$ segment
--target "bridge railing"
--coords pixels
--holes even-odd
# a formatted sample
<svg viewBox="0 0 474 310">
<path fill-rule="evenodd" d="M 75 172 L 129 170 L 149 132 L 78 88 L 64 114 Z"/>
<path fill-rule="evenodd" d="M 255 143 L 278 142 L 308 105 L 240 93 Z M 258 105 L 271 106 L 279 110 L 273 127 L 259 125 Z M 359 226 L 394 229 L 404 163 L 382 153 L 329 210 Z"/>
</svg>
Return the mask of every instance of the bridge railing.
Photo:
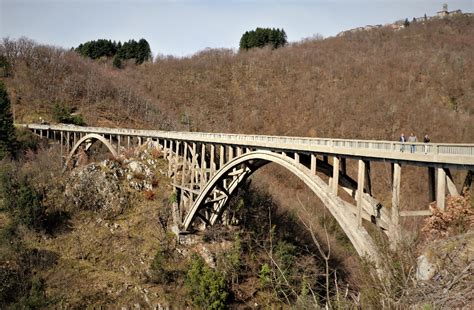
<svg viewBox="0 0 474 310">
<path fill-rule="evenodd" d="M 48 125 L 31 124 L 23 125 L 31 129 L 65 131 L 74 132 L 124 135 L 164 139 L 171 139 L 200 142 L 238 145 L 245 146 L 307 151 L 314 151 L 364 156 L 382 157 L 407 160 L 441 162 L 464 163 L 468 165 L 474 165 L 474 144 L 421 143 L 391 141 L 318 138 L 284 136 L 250 135 L 215 133 L 167 131 L 132 129 L 89 127 L 84 127 L 64 125 Z"/>
</svg>

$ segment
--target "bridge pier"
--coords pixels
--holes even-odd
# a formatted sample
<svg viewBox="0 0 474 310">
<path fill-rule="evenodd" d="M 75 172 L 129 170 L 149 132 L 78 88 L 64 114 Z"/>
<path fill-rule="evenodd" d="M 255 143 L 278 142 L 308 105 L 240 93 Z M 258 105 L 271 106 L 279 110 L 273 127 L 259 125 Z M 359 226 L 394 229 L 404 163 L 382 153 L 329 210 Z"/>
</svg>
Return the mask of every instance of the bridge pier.
<svg viewBox="0 0 474 310">
<path fill-rule="evenodd" d="M 437 169 L 437 194 L 436 192 L 437 200 L 436 198 L 437 203 L 437 207 L 441 210 L 445 210 L 445 201 L 446 181 L 446 173 L 444 169 L 440 167 L 438 168 Z"/>
<path fill-rule="evenodd" d="M 392 248 L 396 248 L 397 244 L 401 239 L 401 232 L 399 218 L 400 220 L 400 194 L 401 172 L 401 165 L 396 162 L 391 166 L 393 166 L 392 186 L 392 195 L 391 218 L 391 222 L 390 233 L 389 238 L 390 236 Z"/>
</svg>

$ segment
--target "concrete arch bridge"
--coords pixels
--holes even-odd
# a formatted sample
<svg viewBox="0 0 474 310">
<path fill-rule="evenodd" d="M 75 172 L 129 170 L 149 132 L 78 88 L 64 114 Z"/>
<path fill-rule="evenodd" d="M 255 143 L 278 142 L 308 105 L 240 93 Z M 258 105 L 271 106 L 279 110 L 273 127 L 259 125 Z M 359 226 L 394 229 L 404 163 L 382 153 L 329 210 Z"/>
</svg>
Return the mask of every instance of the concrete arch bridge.
<svg viewBox="0 0 474 310">
<path fill-rule="evenodd" d="M 388 141 L 355 140 L 234 134 L 165 131 L 112 128 L 28 124 L 24 126 L 42 137 L 59 141 L 67 165 L 71 165 L 78 150 L 82 149 L 87 152 L 95 142 L 102 143 L 114 157 L 127 149 L 152 140 L 161 150 L 164 158 L 168 160 L 168 174 L 172 179 L 177 199 L 173 212 L 175 223 L 181 232 L 193 232 L 196 228 L 212 226 L 224 219 L 229 199 L 251 174 L 268 163 L 275 163 L 291 172 L 303 182 L 316 194 L 340 225 L 359 254 L 377 260 L 377 249 L 363 222 L 377 227 L 383 231 L 394 246 L 401 239 L 400 217 L 409 216 L 426 216 L 431 214 L 430 210 L 412 211 L 400 210 L 400 196 L 401 172 L 403 166 L 417 166 L 426 168 L 428 179 L 427 194 L 431 201 L 436 201 L 439 208 L 444 209 L 446 194 L 457 195 L 458 191 L 449 172 L 454 168 L 468 172 L 469 186 L 474 168 L 474 144 L 431 144 L 416 143 L 410 144 Z M 380 161 L 391 164 L 391 206 L 385 206 L 373 196 L 372 187 L 371 163 Z M 347 161 L 357 162 L 357 178 L 351 178 L 347 172 Z M 353 197 L 353 204 L 341 198 L 343 191 Z M 324 181 L 321 175 L 326 175 L 330 181 Z"/>
</svg>

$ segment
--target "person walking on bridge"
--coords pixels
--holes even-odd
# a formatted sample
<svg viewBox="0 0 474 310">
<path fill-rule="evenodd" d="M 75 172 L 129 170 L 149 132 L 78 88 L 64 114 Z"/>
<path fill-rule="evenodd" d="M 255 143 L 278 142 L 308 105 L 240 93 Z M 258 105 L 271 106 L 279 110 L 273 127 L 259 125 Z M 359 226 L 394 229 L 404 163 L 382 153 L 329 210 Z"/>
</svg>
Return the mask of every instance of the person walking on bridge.
<svg viewBox="0 0 474 310">
<path fill-rule="evenodd" d="M 416 143 L 417 142 L 417 138 L 414 134 L 413 132 L 409 135 L 408 142 Z M 415 152 L 415 145 L 413 144 L 411 144 L 410 148 L 410 152 L 413 153 Z"/>
<path fill-rule="evenodd" d="M 401 143 L 400 147 L 400 151 L 403 152 L 404 152 L 404 144 L 406 141 L 406 136 L 405 138 L 404 133 L 401 133 L 399 141 Z"/>
<path fill-rule="evenodd" d="M 426 144 L 430 143 L 431 139 L 429 138 L 428 134 L 425 134 L 423 141 L 425 144 L 424 148 L 425 152 L 426 155 L 428 151 L 428 145 Z"/>
</svg>

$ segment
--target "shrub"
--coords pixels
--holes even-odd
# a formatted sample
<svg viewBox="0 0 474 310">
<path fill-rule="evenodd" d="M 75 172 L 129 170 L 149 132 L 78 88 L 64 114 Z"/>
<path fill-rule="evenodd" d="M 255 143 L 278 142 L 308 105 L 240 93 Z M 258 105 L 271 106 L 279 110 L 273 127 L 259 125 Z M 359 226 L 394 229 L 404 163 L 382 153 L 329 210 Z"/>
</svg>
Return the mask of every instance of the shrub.
<svg viewBox="0 0 474 310">
<path fill-rule="evenodd" d="M 165 284 L 169 282 L 171 277 L 171 272 L 164 267 L 168 265 L 167 255 L 168 255 L 167 251 L 160 247 L 159 247 L 152 262 L 150 267 L 151 277 L 152 282 L 160 284 Z"/>
<path fill-rule="evenodd" d="M 3 199 L 3 208 L 9 212 L 15 220 L 16 220 L 30 228 L 38 230 L 44 228 L 44 225 L 46 217 L 45 209 L 42 203 L 42 195 L 36 191 L 32 185 L 31 185 L 27 176 L 18 176 L 16 168 L 4 165 L 0 171 L 0 194 Z"/>
<path fill-rule="evenodd" d="M 229 294 L 226 285 L 224 276 L 219 272 L 212 269 L 206 265 L 202 258 L 196 255 L 193 255 L 190 266 L 188 270 L 185 282 L 186 286 L 188 289 L 193 302 L 197 307 L 208 309 L 225 309 L 225 303 Z"/>
</svg>

